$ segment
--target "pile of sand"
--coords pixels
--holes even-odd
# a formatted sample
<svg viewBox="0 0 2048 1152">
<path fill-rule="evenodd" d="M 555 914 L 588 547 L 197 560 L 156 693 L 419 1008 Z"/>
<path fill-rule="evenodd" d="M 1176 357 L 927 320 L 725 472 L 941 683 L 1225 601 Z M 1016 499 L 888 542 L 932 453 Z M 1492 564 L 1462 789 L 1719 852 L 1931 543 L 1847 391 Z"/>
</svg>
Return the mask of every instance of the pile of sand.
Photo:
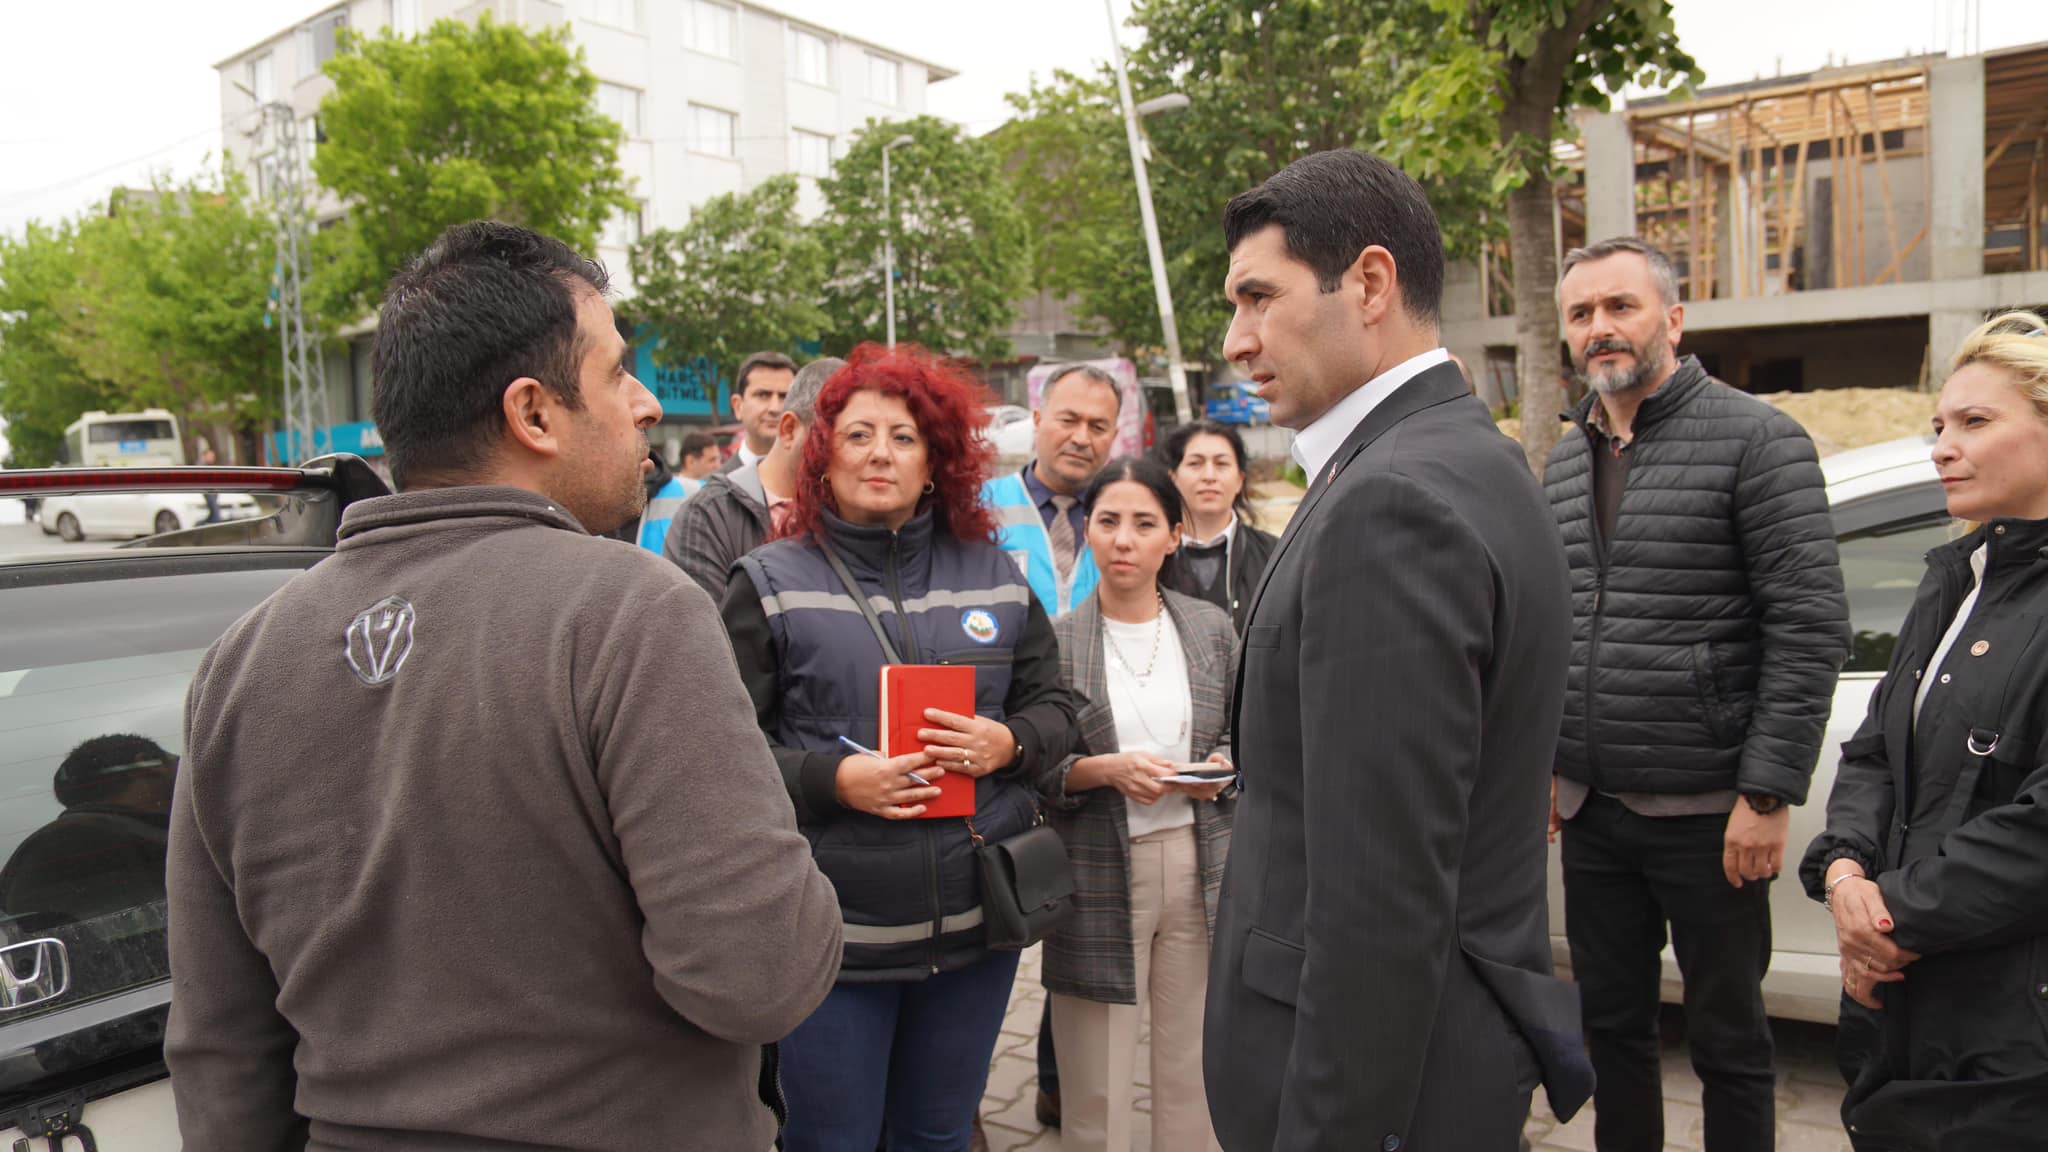
<svg viewBox="0 0 2048 1152">
<path fill-rule="evenodd" d="M 1928 433 L 1937 398 L 1931 394 L 1899 388 L 1851 388 L 1810 392 L 1760 394 L 1758 398 L 1788 413 L 1806 429 L 1823 457 L 1855 448 Z M 1519 419 L 1498 421 L 1502 433 L 1519 440 Z"/>
</svg>

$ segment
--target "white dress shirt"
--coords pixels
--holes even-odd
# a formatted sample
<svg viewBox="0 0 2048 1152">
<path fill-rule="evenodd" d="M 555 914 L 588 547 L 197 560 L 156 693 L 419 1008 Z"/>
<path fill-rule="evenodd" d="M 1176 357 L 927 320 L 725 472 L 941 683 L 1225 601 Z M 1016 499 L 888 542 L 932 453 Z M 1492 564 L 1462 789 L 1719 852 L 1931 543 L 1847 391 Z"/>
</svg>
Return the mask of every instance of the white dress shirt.
<svg viewBox="0 0 2048 1152">
<path fill-rule="evenodd" d="M 1376 407 L 1403 384 L 1428 369 L 1450 361 L 1448 350 L 1439 347 L 1406 360 L 1357 388 L 1298 434 L 1292 447 L 1293 458 L 1302 466 L 1311 486 L 1346 440 Z"/>
<path fill-rule="evenodd" d="M 741 467 L 751 464 L 756 464 L 765 458 L 765 453 L 755 454 L 742 436 L 736 455 L 741 462 Z"/>
</svg>

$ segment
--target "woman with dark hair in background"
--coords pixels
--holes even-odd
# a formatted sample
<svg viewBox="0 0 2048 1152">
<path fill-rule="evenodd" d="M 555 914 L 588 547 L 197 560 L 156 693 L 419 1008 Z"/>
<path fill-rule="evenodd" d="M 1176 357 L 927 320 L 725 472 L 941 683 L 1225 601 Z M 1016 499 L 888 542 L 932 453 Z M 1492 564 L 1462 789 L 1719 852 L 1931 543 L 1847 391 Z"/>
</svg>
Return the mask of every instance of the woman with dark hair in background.
<svg viewBox="0 0 2048 1152">
<path fill-rule="evenodd" d="M 1182 546 L 1172 586 L 1182 593 L 1207 601 L 1229 612 L 1235 628 L 1242 630 L 1261 576 L 1277 542 L 1275 537 L 1258 529 L 1248 494 L 1247 454 L 1241 435 L 1229 426 L 1205 419 L 1172 429 L 1160 449 L 1162 462 L 1170 471 L 1187 510 Z"/>
<path fill-rule="evenodd" d="M 1202 1027 L 1210 942 L 1235 803 L 1224 782 L 1170 783 L 1195 761 L 1226 769 L 1235 631 L 1221 609 L 1168 589 L 1162 576 L 1180 545 L 1183 518 L 1179 493 L 1165 469 L 1154 460 L 1125 458 L 1106 466 L 1082 495 L 1089 543 L 1102 577 L 1094 595 L 1053 625 L 1059 637 L 1063 681 L 1081 696 L 1081 750 L 1041 774 L 1039 788 L 1076 871 L 1076 913 L 1044 945 L 1044 982 L 1050 994 L 1062 1094 L 1062 1147 L 1070 1152 L 1128 1152 L 1130 1147 L 1140 1009 L 1151 1011 L 1152 1148 L 1189 1152 L 1216 1148 L 1203 1089 Z"/>
<path fill-rule="evenodd" d="M 1020 956 L 987 948 L 974 835 L 992 844 L 1024 831 L 1037 819 L 1033 782 L 1065 759 L 1073 740 L 1074 704 L 1060 683 L 1058 653 L 1050 622 L 1016 566 L 994 543 L 994 523 L 978 497 L 993 457 L 976 433 L 982 416 L 977 387 L 921 349 L 863 345 L 823 387 L 797 472 L 793 511 L 779 538 L 739 560 L 722 607 L 740 670 L 818 863 L 836 887 L 844 921 L 844 960 L 838 983 L 818 1011 L 782 1043 L 782 1077 L 791 1113 L 783 1135 L 786 1152 L 874 1152 L 885 1122 L 891 1152 L 959 1152 L 966 1149 Z M 847 747 L 879 748 L 879 668 L 889 663 L 974 665 L 977 695 L 972 716 L 927 711 L 926 752 L 883 759 Z M 920 819 L 947 772 L 975 778 L 973 820 Z M 885 646 L 861 606 L 877 606 Z"/>
<path fill-rule="evenodd" d="M 1842 1105 L 1855 1146 L 1902 1151 L 2040 1148 L 2048 1121 L 2048 624 L 2048 330 L 2048 322 L 2022 311 L 2000 317 L 1973 331 L 1956 354 L 1936 411 L 1934 456 L 1952 516 L 1977 525 L 1967 536 L 1935 550 L 1865 720 L 1843 749 L 1822 832 L 1807 851 L 1799 873 L 1808 893 L 1829 907 L 1837 928 L 1844 993 L 1875 1016 L 1877 1037 Z"/>
</svg>

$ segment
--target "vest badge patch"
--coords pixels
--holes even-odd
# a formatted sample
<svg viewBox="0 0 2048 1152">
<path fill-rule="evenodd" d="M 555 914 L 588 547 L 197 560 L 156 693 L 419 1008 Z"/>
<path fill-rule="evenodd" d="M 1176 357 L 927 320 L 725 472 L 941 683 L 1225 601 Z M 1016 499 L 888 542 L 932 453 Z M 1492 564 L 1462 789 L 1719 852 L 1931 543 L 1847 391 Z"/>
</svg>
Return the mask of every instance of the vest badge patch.
<svg viewBox="0 0 2048 1152">
<path fill-rule="evenodd" d="M 964 613 L 961 620 L 961 626 L 966 635 L 972 640 L 981 645 L 992 645 L 999 637 L 999 626 L 993 614 L 984 609 L 973 609 Z"/>
</svg>

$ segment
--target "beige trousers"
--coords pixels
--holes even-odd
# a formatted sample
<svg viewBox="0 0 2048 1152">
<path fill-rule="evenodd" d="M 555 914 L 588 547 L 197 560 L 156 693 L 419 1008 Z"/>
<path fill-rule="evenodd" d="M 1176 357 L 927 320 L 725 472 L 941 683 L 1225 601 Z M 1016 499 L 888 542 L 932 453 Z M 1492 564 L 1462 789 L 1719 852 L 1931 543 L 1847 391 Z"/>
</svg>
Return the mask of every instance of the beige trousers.
<svg viewBox="0 0 2048 1152">
<path fill-rule="evenodd" d="M 1221 1152 L 1211 1127 L 1203 1080 L 1202 1046 L 1209 949 L 1194 828 L 1184 827 L 1145 835 L 1131 841 L 1131 899 L 1137 1004 L 1119 1005 L 1056 994 L 1051 997 L 1053 1027 L 1060 1077 L 1062 1123 L 1060 1147 L 1066 1152 L 1129 1152 L 1132 1148 L 1141 1006 L 1150 1004 L 1152 1028 L 1150 1043 L 1151 1148 L 1156 1152 Z"/>
</svg>

